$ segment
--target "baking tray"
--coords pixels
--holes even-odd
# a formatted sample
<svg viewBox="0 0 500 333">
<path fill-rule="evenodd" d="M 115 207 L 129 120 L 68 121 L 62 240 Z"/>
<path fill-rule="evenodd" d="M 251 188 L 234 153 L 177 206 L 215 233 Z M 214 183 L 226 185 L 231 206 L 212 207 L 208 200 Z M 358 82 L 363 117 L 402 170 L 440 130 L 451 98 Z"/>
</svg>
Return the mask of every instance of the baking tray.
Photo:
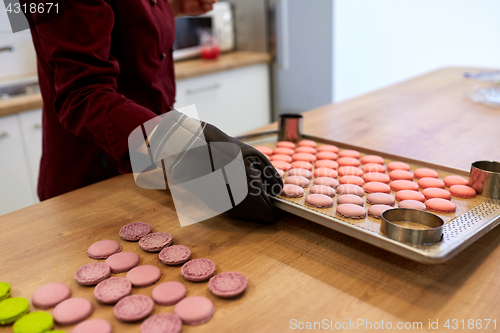
<svg viewBox="0 0 500 333">
<path fill-rule="evenodd" d="M 392 240 L 380 232 L 380 220 L 368 216 L 361 220 L 342 218 L 335 214 L 336 199 L 332 208 L 318 209 L 304 205 L 304 198 L 308 193 L 308 189 L 305 189 L 305 196 L 301 198 L 287 198 L 279 196 L 272 199 L 276 207 L 283 210 L 329 228 L 343 233 L 399 255 L 422 263 L 431 264 L 444 263 L 499 224 L 500 220 L 500 200 L 488 198 L 479 195 L 472 199 L 463 199 L 452 197 L 452 201 L 457 205 L 456 213 L 438 214 L 445 222 L 442 242 L 430 245 L 414 245 Z M 424 167 L 431 168 L 437 171 L 441 179 L 450 174 L 460 175 L 468 178 L 469 174 L 467 171 L 441 166 L 343 143 L 324 139 L 304 134 L 302 138 L 313 140 L 320 144 L 333 144 L 341 149 L 355 149 L 363 155 L 368 154 L 373 154 L 381 156 L 385 159 L 385 164 L 392 161 L 402 161 L 408 163 L 413 171 L 417 168 Z M 275 148 L 277 140 L 277 131 L 271 131 L 238 137 L 238 139 L 252 146 L 262 145 Z"/>
</svg>

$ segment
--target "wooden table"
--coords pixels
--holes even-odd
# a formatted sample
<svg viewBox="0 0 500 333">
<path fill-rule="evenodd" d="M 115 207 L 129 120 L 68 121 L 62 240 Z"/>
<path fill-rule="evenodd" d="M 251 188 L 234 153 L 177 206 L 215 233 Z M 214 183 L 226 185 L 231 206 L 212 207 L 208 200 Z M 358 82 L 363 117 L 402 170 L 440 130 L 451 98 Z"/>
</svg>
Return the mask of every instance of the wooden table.
<svg viewBox="0 0 500 333">
<path fill-rule="evenodd" d="M 123 175 L 0 217 L 1 239 L 0 280 L 11 282 L 13 296 L 29 297 L 36 288 L 48 282 L 61 282 L 70 285 L 74 296 L 84 297 L 92 301 L 95 311 L 91 318 L 105 318 L 111 322 L 115 332 L 139 332 L 139 324 L 122 324 L 114 319 L 111 306 L 100 305 L 94 300 L 92 287 L 80 287 L 73 279 L 73 274 L 81 265 L 94 261 L 86 256 L 87 247 L 101 238 L 118 240 L 125 251 L 135 251 L 141 256 L 141 264 L 152 264 L 162 268 L 161 281 L 176 280 L 186 284 L 188 296 L 203 295 L 212 299 L 216 307 L 214 318 L 207 324 L 196 327 L 183 326 L 183 332 L 288 332 L 301 323 L 318 322 L 349 327 L 349 322 L 370 322 L 374 330 L 381 325 L 421 322 L 424 331 L 428 331 L 429 322 L 439 321 L 439 331 L 472 332 L 476 330 L 448 330 L 443 327 L 447 320 L 474 320 L 483 319 L 481 332 L 495 332 L 492 322 L 486 330 L 486 319 L 496 320 L 497 329 L 500 324 L 500 245 L 500 229 L 496 228 L 446 264 L 430 266 L 413 262 L 294 216 L 284 213 L 277 225 L 267 226 L 233 220 L 223 216 L 183 228 L 179 226 L 172 199 L 166 191 L 144 190 L 136 186 L 131 175 Z M 463 98 L 460 86 L 462 68 L 438 71 L 352 100 L 318 109 L 305 114 L 305 131 L 311 134 L 465 169 L 473 159 L 498 156 L 499 135 L 497 127 L 500 110 L 491 107 L 475 105 Z M 121 241 L 117 233 L 121 226 L 132 221 L 144 221 L 153 225 L 153 231 L 170 231 L 176 244 L 183 244 L 191 248 L 195 258 L 210 257 L 217 265 L 217 271 L 238 271 L 248 276 L 249 285 L 245 295 L 226 301 L 212 296 L 204 283 L 186 282 L 180 276 L 180 268 L 163 266 L 155 254 L 143 253 L 136 243 Z M 155 313 L 173 311 L 173 307 L 155 306 Z M 150 295 L 153 286 L 132 291 Z M 360 324 L 358 332 L 372 331 Z M 402 124 L 405 129 L 398 129 L 390 124 Z M 9 332 L 11 328 L 0 328 L 0 332 Z M 455 137 L 461 129 L 464 136 Z M 395 137 L 406 141 L 394 142 Z"/>
</svg>

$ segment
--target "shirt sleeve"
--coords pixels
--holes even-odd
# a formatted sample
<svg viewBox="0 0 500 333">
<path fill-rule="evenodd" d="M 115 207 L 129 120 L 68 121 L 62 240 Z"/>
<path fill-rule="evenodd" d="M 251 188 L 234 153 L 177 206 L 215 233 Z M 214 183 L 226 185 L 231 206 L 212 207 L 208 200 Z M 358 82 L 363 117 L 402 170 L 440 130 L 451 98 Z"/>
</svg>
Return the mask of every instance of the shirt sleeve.
<svg viewBox="0 0 500 333">
<path fill-rule="evenodd" d="M 116 79 L 120 72 L 119 64 L 111 53 L 111 35 L 114 24 L 114 13 L 109 4 L 103 0 L 74 1 L 74 7 L 51 21 L 38 24 L 32 16 L 32 33 L 36 33 L 40 42 L 45 60 L 53 71 L 55 94 L 50 100 L 54 100 L 54 109 L 61 124 L 69 131 L 75 135 L 86 138 L 99 145 L 111 156 L 120 162 L 120 171 L 124 172 L 128 167 L 128 136 L 136 127 L 157 116 L 154 112 L 137 104 L 118 93 Z"/>
</svg>

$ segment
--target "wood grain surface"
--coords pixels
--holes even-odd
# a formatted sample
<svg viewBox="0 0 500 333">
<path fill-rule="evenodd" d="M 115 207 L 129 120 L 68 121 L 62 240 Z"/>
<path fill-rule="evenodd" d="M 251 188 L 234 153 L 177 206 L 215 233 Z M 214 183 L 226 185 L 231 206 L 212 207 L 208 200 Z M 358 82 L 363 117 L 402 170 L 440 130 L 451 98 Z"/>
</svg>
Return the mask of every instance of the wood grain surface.
<svg viewBox="0 0 500 333">
<path fill-rule="evenodd" d="M 178 280 L 187 287 L 188 296 L 203 295 L 212 299 L 217 309 L 212 321 L 197 327 L 183 326 L 183 332 L 281 332 L 314 331 L 294 329 L 294 324 L 310 322 L 330 323 L 350 327 L 349 322 L 371 322 L 372 330 L 364 324 L 358 327 L 359 332 L 382 331 L 375 326 L 390 323 L 395 327 L 400 322 L 422 322 L 422 332 L 495 332 L 500 324 L 500 304 L 497 297 L 500 292 L 500 228 L 496 228 L 445 264 L 431 266 L 413 262 L 284 212 L 276 225 L 265 226 L 221 216 L 187 227 L 180 228 L 172 198 L 167 191 L 145 190 L 135 186 L 132 175 L 122 175 L 0 217 L 0 280 L 12 283 L 12 296 L 30 297 L 37 287 L 50 282 L 62 282 L 70 286 L 74 296 L 80 296 L 91 300 L 95 308 L 92 318 L 104 318 L 110 321 L 115 332 L 139 332 L 139 324 L 123 324 L 113 318 L 112 307 L 98 304 L 93 296 L 93 288 L 78 286 L 72 277 L 77 268 L 94 260 L 87 257 L 86 250 L 93 242 L 104 239 L 118 240 L 124 251 L 134 251 L 140 255 L 141 263 L 157 265 L 162 271 L 161 281 Z M 465 167 L 465 161 L 475 155 L 482 156 L 483 145 L 493 149 L 493 143 L 484 143 L 485 134 L 498 138 L 494 131 L 497 109 L 475 105 L 460 97 L 450 88 L 461 69 L 441 71 L 378 92 L 385 97 L 377 97 L 377 92 L 306 114 L 306 129 L 318 136 L 351 138 L 342 126 L 354 128 L 373 117 L 375 123 L 380 122 L 378 112 L 386 114 L 387 100 L 400 100 L 393 112 L 405 110 L 404 100 L 416 102 L 405 106 L 415 116 L 408 116 L 408 125 L 427 128 L 431 125 L 410 120 L 417 118 L 430 107 L 435 110 L 464 110 L 479 115 L 482 122 L 445 126 L 437 133 L 408 129 L 416 133 L 425 133 L 425 140 L 419 136 L 408 139 L 409 150 L 402 154 L 418 159 L 421 153 L 433 160 L 445 160 L 449 166 Z M 194 283 L 182 280 L 179 267 L 163 266 L 155 254 L 143 252 L 136 243 L 119 240 L 118 231 L 121 226 L 134 220 L 152 223 L 153 230 L 171 232 L 175 243 L 191 247 L 194 258 L 208 257 L 217 264 L 217 272 L 236 271 L 243 273 L 249 280 L 248 291 L 235 299 L 225 300 L 210 295 L 206 282 Z M 455 157 L 450 153 L 431 155 L 418 149 L 431 147 L 430 141 L 440 145 L 457 128 L 468 129 L 468 150 L 461 147 L 464 157 Z M 374 149 L 394 151 L 401 149 L 400 144 L 392 144 L 383 129 L 376 127 L 358 131 L 357 139 Z M 447 319 L 482 320 L 482 330 L 467 329 L 449 330 L 443 327 Z M 155 306 L 155 313 L 174 311 L 172 307 Z M 133 293 L 150 294 L 153 287 L 134 289 Z M 382 108 L 365 111 L 370 104 L 364 100 L 372 101 Z M 455 121 L 476 119 L 464 111 L 459 111 L 464 117 Z M 429 330 L 429 320 L 439 324 L 439 330 Z M 497 320 L 496 330 L 491 322 L 486 330 L 486 319 Z M 448 99 L 437 93 L 435 89 L 449 92 Z M 12 327 L 0 327 L 0 332 L 10 332 Z M 69 332 L 72 326 L 62 328 Z"/>
</svg>

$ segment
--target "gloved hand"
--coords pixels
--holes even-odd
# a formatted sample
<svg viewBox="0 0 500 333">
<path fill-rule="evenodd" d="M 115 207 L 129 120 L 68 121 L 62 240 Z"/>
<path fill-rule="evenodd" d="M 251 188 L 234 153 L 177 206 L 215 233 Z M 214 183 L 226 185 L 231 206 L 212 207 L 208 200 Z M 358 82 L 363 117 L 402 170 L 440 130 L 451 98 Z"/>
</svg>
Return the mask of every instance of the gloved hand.
<svg viewBox="0 0 500 333">
<path fill-rule="evenodd" d="M 165 169 L 169 179 L 169 185 L 172 189 L 170 182 L 178 184 L 187 184 L 191 181 L 216 171 L 231 163 L 241 151 L 246 177 L 247 196 L 231 209 L 227 213 L 234 217 L 267 224 L 275 223 L 277 217 L 276 210 L 270 200 L 269 196 L 276 196 L 281 192 L 283 185 L 281 178 L 268 159 L 261 153 L 252 147 L 229 136 L 214 126 L 191 118 L 173 109 L 167 114 L 157 127 L 149 141 L 153 158 L 157 165 Z M 231 175 L 225 171 L 224 175 L 227 185 L 231 184 Z M 235 192 L 233 194 L 233 202 L 237 202 Z"/>
</svg>

